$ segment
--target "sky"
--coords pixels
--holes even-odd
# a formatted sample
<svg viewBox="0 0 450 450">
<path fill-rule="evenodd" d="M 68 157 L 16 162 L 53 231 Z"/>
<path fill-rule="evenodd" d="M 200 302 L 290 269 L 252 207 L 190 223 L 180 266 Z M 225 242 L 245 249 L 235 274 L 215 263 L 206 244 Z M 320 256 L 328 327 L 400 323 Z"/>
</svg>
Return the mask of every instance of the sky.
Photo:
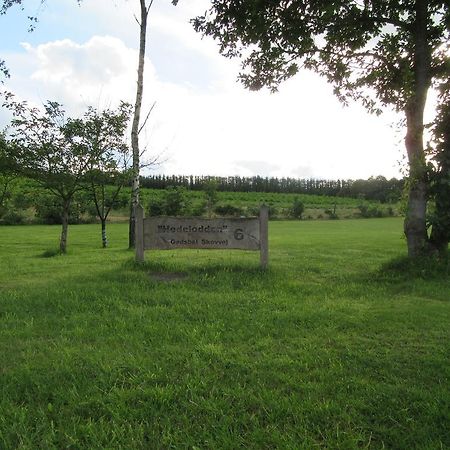
<svg viewBox="0 0 450 450">
<path fill-rule="evenodd" d="M 144 88 L 144 114 L 156 103 L 141 139 L 148 160 L 158 157 L 159 163 L 147 173 L 230 176 L 268 176 L 304 178 L 353 179 L 382 175 L 388 178 L 401 176 L 404 153 L 404 130 L 397 127 L 399 117 L 389 111 L 378 117 L 370 114 L 357 102 L 345 108 L 333 95 L 332 87 L 316 74 L 303 71 L 280 86 L 278 93 L 247 91 L 237 80 L 239 61 L 227 59 L 220 55 L 215 42 L 196 33 L 188 21 L 208 9 L 209 0 L 180 0 L 176 7 L 168 0 L 154 0 L 149 19 Z M 134 18 L 139 2 L 135 0 L 84 0 L 78 7 L 76 0 L 48 0 L 42 7 L 40 0 L 26 0 L 25 12 L 16 7 L 0 18 L 0 59 L 5 59 L 11 75 L 3 87 L 36 105 L 52 100 L 63 104 L 68 116 L 79 116 L 90 106 L 98 108 L 115 108 L 122 99 L 134 104 L 139 40 L 139 28 Z M 27 16 L 37 16 L 39 20 L 34 31 L 29 33 Z M 0 129 L 7 125 L 9 118 L 5 110 L 0 109 Z"/>
</svg>

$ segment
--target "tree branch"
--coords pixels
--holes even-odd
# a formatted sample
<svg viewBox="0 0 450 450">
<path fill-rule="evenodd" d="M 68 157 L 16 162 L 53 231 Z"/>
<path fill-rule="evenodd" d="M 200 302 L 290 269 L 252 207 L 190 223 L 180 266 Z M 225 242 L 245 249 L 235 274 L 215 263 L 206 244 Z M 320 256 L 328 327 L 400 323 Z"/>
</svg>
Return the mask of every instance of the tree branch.
<svg viewBox="0 0 450 450">
<path fill-rule="evenodd" d="M 142 130 L 145 126 L 148 120 L 150 115 L 154 108 L 156 104 L 156 100 L 151 107 L 145 119 L 140 127 L 138 131 L 138 134 L 140 134 Z"/>
</svg>

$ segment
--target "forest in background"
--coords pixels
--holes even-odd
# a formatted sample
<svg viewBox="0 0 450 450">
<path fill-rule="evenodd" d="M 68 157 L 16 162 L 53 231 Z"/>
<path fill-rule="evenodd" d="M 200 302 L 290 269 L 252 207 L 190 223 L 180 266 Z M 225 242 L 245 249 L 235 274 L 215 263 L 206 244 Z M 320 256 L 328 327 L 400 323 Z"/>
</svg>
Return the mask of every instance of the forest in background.
<svg viewBox="0 0 450 450">
<path fill-rule="evenodd" d="M 257 215 L 261 204 L 269 205 L 270 219 L 334 219 L 383 217 L 402 215 L 401 203 L 403 180 L 394 179 L 388 180 L 380 175 L 366 180 L 333 180 L 249 177 L 177 176 L 154 175 L 141 178 L 141 202 L 147 215 L 168 215 L 213 217 L 224 216 L 239 217 Z M 6 225 L 25 224 L 61 224 L 59 199 L 30 179 L 0 177 L 0 224 Z M 91 190 L 87 186 L 76 193 L 70 209 L 70 223 L 93 223 L 99 220 Z M 105 203 L 112 211 L 107 221 L 115 222 L 128 220 L 130 205 L 130 186 L 124 186 L 117 195 L 113 195 L 118 186 L 106 185 L 104 195 Z"/>
<path fill-rule="evenodd" d="M 183 175 L 153 175 L 141 177 L 141 186 L 145 188 L 165 189 L 171 186 L 179 186 L 187 189 L 199 191 L 203 189 L 206 183 L 214 182 L 219 192 L 251 192 L 308 194 L 357 198 L 369 200 L 374 200 L 384 203 L 398 202 L 402 195 L 405 180 L 393 178 L 388 179 L 381 175 L 367 179 L 348 180 L 340 179 L 335 180 L 311 178 L 267 177 L 255 176 L 251 177 L 231 176 L 226 177 Z"/>
</svg>

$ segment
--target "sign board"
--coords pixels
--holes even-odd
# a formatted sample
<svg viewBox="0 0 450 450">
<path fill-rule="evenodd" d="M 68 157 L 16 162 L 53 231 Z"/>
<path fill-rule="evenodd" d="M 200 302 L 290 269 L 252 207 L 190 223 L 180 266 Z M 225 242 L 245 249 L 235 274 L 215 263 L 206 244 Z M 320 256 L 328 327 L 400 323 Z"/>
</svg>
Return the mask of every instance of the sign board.
<svg viewBox="0 0 450 450">
<path fill-rule="evenodd" d="M 154 217 L 144 218 L 142 207 L 138 206 L 136 213 L 136 261 L 144 261 L 144 250 L 164 250 L 188 248 L 193 249 L 235 249 L 260 251 L 261 257 L 261 265 L 266 267 L 268 256 L 268 214 L 267 207 L 262 206 L 259 218 L 219 218 L 213 219 L 170 217 Z"/>
</svg>

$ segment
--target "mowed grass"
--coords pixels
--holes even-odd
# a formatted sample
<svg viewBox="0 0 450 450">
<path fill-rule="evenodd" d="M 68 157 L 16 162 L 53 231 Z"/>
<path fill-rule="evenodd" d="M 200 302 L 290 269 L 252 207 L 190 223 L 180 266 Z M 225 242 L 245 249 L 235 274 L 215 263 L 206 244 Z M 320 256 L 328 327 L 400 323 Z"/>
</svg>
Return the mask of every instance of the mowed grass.
<svg viewBox="0 0 450 450">
<path fill-rule="evenodd" d="M 147 263 L 140 266 L 133 263 L 133 253 L 127 250 L 127 224 L 109 224 L 110 249 L 101 249 L 99 225 L 70 226 L 68 256 L 42 257 L 57 246 L 59 227 L 46 226 L 0 228 L 0 449 L 207 449 L 340 448 L 439 449 L 450 448 L 449 378 L 450 286 L 448 275 L 429 279 L 380 270 L 385 263 L 405 253 L 401 219 L 373 219 L 364 221 L 270 222 L 270 268 L 265 272 L 258 268 L 259 253 L 211 251 L 146 252 Z M 165 282 L 154 275 L 183 274 Z"/>
</svg>

